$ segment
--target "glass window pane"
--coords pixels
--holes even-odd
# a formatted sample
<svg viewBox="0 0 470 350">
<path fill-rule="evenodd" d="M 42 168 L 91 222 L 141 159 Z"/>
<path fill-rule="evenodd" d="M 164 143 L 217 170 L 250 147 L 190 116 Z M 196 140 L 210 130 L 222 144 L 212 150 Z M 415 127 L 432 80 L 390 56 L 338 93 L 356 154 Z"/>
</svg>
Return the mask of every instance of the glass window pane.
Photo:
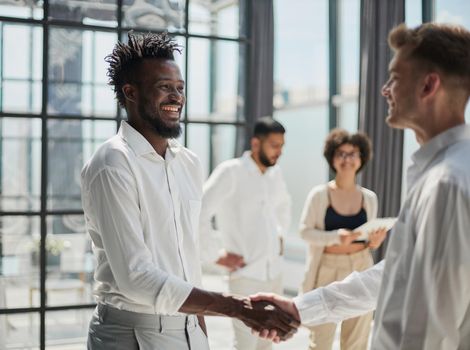
<svg viewBox="0 0 470 350">
<path fill-rule="evenodd" d="M 116 133 L 116 121 L 111 121 L 48 120 L 48 134 L 49 138 L 48 151 L 48 208 L 64 210 L 71 209 L 81 209 L 80 184 L 80 173 L 84 164 L 101 144 Z"/>
<path fill-rule="evenodd" d="M 117 26 L 117 21 L 116 17 L 117 9 L 116 0 L 101 0 L 99 1 L 93 0 L 69 1 L 57 0 L 49 0 L 49 19 L 59 19 L 91 25 L 109 26 L 113 27 Z"/>
<path fill-rule="evenodd" d="M 212 171 L 217 165 L 226 160 L 231 159 L 237 156 L 237 150 L 242 149 L 244 140 L 244 127 L 229 125 L 190 124 L 188 126 L 188 148 L 192 151 L 197 154 L 201 162 L 203 169 L 204 178 L 207 178 Z"/>
<path fill-rule="evenodd" d="M 30 0 L 17 1 L 13 0 L 0 0 L 0 11 L 1 15 L 7 17 L 24 18 L 43 19 L 43 5 L 44 1 Z"/>
<path fill-rule="evenodd" d="M 292 2 L 281 0 L 275 0 L 275 50 L 274 71 L 275 89 L 274 104 L 275 108 L 292 107 L 304 107 L 308 105 L 317 105 L 328 101 L 328 4 L 326 0 L 320 1 L 300 0 L 296 1 L 296 6 L 292 6 Z M 298 31 L 299 23 L 309 24 L 304 30 Z M 302 55 L 298 54 L 301 47 Z M 324 118 L 329 118 L 326 113 Z"/>
<path fill-rule="evenodd" d="M 107 86 L 108 79 L 107 74 L 108 65 L 104 60 L 107 55 L 111 53 L 116 43 L 118 37 L 115 33 L 92 31 L 83 31 L 82 44 L 83 55 L 82 64 L 83 64 L 82 71 L 82 81 L 88 83 L 98 83 Z"/>
<path fill-rule="evenodd" d="M 12 24 L 0 22 L 0 35 L 2 44 L 0 48 L 0 60 L 3 64 L 0 68 L 0 78 L 3 86 L 0 90 L 0 110 L 7 112 L 28 113 L 40 113 L 41 109 L 42 92 L 41 88 L 42 76 L 42 28 L 37 26 L 27 25 Z"/>
<path fill-rule="evenodd" d="M 212 127 L 212 132 L 211 136 L 212 144 L 212 150 L 213 168 L 214 168 L 223 161 L 233 158 L 237 156 L 236 151 L 242 148 L 242 145 L 238 145 L 244 141 L 244 127 L 240 127 L 229 125 L 217 125 Z"/>
<path fill-rule="evenodd" d="M 244 113 L 243 109 L 244 103 L 241 91 L 244 85 L 244 81 L 240 77 L 240 70 L 243 63 L 239 61 L 240 51 L 242 47 L 239 43 L 201 39 L 190 39 L 189 44 L 189 66 L 199 68 L 189 70 L 188 100 L 187 104 L 189 120 L 238 121 L 244 119 Z"/>
<path fill-rule="evenodd" d="M 39 284 L 39 240 L 40 234 L 39 217 L 33 216 L 2 216 L 0 219 L 0 309 L 9 308 L 16 308 L 39 307 L 39 298 L 34 294 L 34 290 Z"/>
<path fill-rule="evenodd" d="M 354 134 L 358 129 L 358 101 L 354 99 L 352 102 L 348 100 L 342 103 L 338 110 L 338 115 L 337 126 L 346 130 Z"/>
<path fill-rule="evenodd" d="M 123 27 L 128 28 L 143 28 L 155 30 L 167 30 L 172 32 L 177 31 L 184 31 L 185 0 L 169 0 L 157 1 L 133 0 L 124 0 L 122 9 L 123 13 Z"/>
<path fill-rule="evenodd" d="M 35 119 L 11 118 L 2 117 L 0 120 L 0 155 L 1 159 L 0 164 L 0 211 L 38 211 L 40 206 L 41 152 L 41 119 Z"/>
<path fill-rule="evenodd" d="M 85 227 L 85 220 L 83 215 L 58 215 L 48 217 L 47 223 L 48 231 L 46 242 L 47 264 L 47 278 L 46 282 L 47 302 L 48 306 L 87 304 L 95 302 L 92 295 L 93 275 L 94 269 L 96 265 L 94 256 L 91 250 L 91 241 Z"/>
<path fill-rule="evenodd" d="M 468 29 L 470 29 L 470 2 L 458 0 L 435 0 L 435 20 L 436 22 L 457 24 L 465 26 Z"/>
<path fill-rule="evenodd" d="M 116 42 L 116 34 L 110 33 L 51 27 L 50 32 L 49 63 L 49 81 L 48 114 L 116 117 L 116 104 L 112 88 L 107 85 L 106 69 L 107 65 L 103 58 L 111 52 Z M 62 49 L 66 46 L 67 50 Z"/>
<path fill-rule="evenodd" d="M 328 1 L 324 0 L 320 1 L 300 0 L 293 7 L 291 2 L 280 0 L 274 0 L 275 18 L 275 65 L 274 70 L 275 88 L 274 103 L 275 111 L 273 116 L 286 126 L 285 145 L 280 161 L 292 200 L 292 221 L 290 233 L 297 235 L 299 218 L 306 196 L 312 187 L 328 181 L 328 166 L 322 155 L 323 143 L 328 131 L 328 71 L 329 66 L 328 57 Z M 299 22 L 308 24 L 308 28 L 298 31 Z M 302 176 L 299 176 L 299 167 L 301 163 Z M 303 54 L 299 56 L 299 47 Z M 300 161 L 298 155 L 303 155 Z"/>
<path fill-rule="evenodd" d="M 276 111 L 274 117 L 286 127 L 285 144 L 279 164 L 281 165 L 287 186 L 293 202 L 292 211 L 292 219 L 290 233 L 293 235 L 297 235 L 300 216 L 306 197 L 312 187 L 328 181 L 328 165 L 322 154 L 324 141 L 328 132 L 328 109 L 326 105 L 313 108 L 301 108 L 293 110 L 288 110 Z M 302 173 L 299 177 L 299 169 Z M 299 155 L 303 155 L 300 160 Z"/>
<path fill-rule="evenodd" d="M 405 0 L 405 18 L 407 26 L 412 27 L 419 26 L 422 22 L 422 1 L 410 0 Z"/>
<path fill-rule="evenodd" d="M 18 314 L 0 315 L 0 347 L 3 349 L 39 349 L 39 313 L 22 313 Z"/>
<path fill-rule="evenodd" d="M 41 112 L 42 96 L 42 86 L 41 82 L 21 81 L 9 81 L 5 79 L 3 83 L 4 90 L 2 95 L 3 105 L 3 111 L 17 113 L 31 113 L 38 114 Z"/>
<path fill-rule="evenodd" d="M 209 35 L 213 36 L 230 37 L 236 37 L 243 36 L 243 33 L 240 33 L 239 18 L 239 1 L 235 0 L 231 1 L 211 0 L 191 0 L 189 6 L 189 32 L 193 34 Z"/>
<path fill-rule="evenodd" d="M 188 136 L 187 141 L 187 147 L 193 152 L 197 155 L 201 163 L 203 170 L 203 177 L 204 179 L 208 177 L 210 168 L 210 129 L 209 125 L 205 124 L 187 124 L 187 132 Z"/>
<path fill-rule="evenodd" d="M 340 61 L 341 91 L 342 95 L 357 97 L 359 85 L 359 71 L 360 65 L 359 61 L 360 55 L 360 0 L 342 0 L 340 4 L 340 31 L 339 46 L 340 44 L 339 57 Z"/>
<path fill-rule="evenodd" d="M 46 348 L 49 350 L 64 350 L 62 349 L 74 350 L 85 349 L 88 330 L 88 325 L 93 313 L 94 309 L 81 309 L 77 310 L 57 311 L 46 313 Z"/>
<path fill-rule="evenodd" d="M 358 125 L 358 112 L 359 74 L 360 62 L 359 64 L 360 50 L 360 0 L 342 0 L 339 5 L 340 15 L 339 22 L 340 36 L 339 36 L 340 84 L 340 96 L 335 96 L 335 106 L 338 107 L 338 126 L 353 132 L 357 131 Z"/>
</svg>

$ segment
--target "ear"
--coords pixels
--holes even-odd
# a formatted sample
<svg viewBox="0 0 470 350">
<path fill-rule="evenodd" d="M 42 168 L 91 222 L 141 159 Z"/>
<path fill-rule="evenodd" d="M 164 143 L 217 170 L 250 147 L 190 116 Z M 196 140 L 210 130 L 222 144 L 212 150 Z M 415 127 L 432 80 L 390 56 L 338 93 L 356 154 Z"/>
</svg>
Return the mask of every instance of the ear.
<svg viewBox="0 0 470 350">
<path fill-rule="evenodd" d="M 258 151 L 260 147 L 260 139 L 256 137 L 252 137 L 250 142 L 251 146 L 251 150 L 254 151 Z"/>
<path fill-rule="evenodd" d="M 422 97 L 426 98 L 427 97 L 434 97 L 441 85 L 441 79 L 438 73 L 433 72 L 433 73 L 426 74 L 424 78 L 424 82 L 422 90 Z"/>
<path fill-rule="evenodd" d="M 137 90 L 133 85 L 129 84 L 125 84 L 122 88 L 122 91 L 126 99 L 133 103 L 135 103 L 137 100 Z"/>
</svg>

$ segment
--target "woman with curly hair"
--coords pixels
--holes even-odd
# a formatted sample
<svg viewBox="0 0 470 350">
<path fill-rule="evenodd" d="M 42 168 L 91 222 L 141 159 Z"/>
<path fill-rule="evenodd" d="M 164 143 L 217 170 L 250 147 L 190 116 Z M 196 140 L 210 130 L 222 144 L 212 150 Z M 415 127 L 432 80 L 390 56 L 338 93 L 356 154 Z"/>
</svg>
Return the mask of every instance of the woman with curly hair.
<svg viewBox="0 0 470 350">
<path fill-rule="evenodd" d="M 363 271 L 374 264 L 369 250 L 379 247 L 386 235 L 386 230 L 378 230 L 370 235 L 368 241 L 358 240 L 360 233 L 353 230 L 377 216 L 377 195 L 373 192 L 356 184 L 356 175 L 372 157 L 371 140 L 363 133 L 350 134 L 343 129 L 334 129 L 327 137 L 324 148 L 324 156 L 335 175 L 334 180 L 313 188 L 307 197 L 301 217 L 300 228 L 301 237 L 309 243 L 309 255 L 307 261 L 307 271 L 302 286 L 302 292 L 306 292 L 318 287 L 343 279 L 353 271 Z M 362 316 L 344 321 L 341 327 L 341 349 L 366 349 L 372 318 L 372 312 Z M 311 328 L 311 333 L 309 349 L 331 349 L 337 324 L 330 323 Z"/>
</svg>

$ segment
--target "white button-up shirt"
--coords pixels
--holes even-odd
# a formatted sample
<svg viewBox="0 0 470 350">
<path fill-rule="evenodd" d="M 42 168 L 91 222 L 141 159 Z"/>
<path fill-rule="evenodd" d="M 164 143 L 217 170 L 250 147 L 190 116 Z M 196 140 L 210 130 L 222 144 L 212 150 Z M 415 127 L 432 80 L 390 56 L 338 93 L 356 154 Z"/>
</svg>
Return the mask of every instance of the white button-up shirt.
<svg viewBox="0 0 470 350">
<path fill-rule="evenodd" d="M 266 281 L 278 277 L 282 270 L 282 256 L 280 256 L 280 237 L 287 232 L 290 222 L 290 212 L 291 202 L 279 165 L 269 167 L 263 174 L 251 156 L 251 151 L 246 151 L 242 157 L 223 162 L 215 169 L 204 185 L 203 204 L 201 214 L 201 239 L 204 243 L 203 258 L 208 261 L 216 261 L 218 250 L 223 247 L 230 252 L 243 255 L 246 266 L 232 273 L 232 277 L 242 276 L 262 281 Z M 211 220 L 214 215 L 216 230 L 213 228 Z"/>
<path fill-rule="evenodd" d="M 385 261 L 362 273 L 354 273 L 345 280 L 295 298 L 303 323 L 310 324 L 333 322 L 356 316 L 374 308 L 377 299 L 377 309 L 371 349 L 384 350 L 449 349 L 468 349 L 470 345 L 470 127 L 465 125 L 452 128 L 436 136 L 418 150 L 412 157 L 413 163 L 407 172 L 408 193 L 392 233 Z"/>
<path fill-rule="evenodd" d="M 93 250 L 97 260 L 95 275 L 97 283 L 95 290 L 98 302 L 109 304 L 117 308 L 140 313 L 175 314 L 189 295 L 194 285 L 200 285 L 201 278 L 198 248 L 198 222 L 202 192 L 202 171 L 197 157 L 174 140 L 170 140 L 164 159 L 158 154 L 144 137 L 123 120 L 118 134 L 107 141 L 98 149 L 82 170 L 82 199 L 88 231 L 93 241 Z"/>
</svg>

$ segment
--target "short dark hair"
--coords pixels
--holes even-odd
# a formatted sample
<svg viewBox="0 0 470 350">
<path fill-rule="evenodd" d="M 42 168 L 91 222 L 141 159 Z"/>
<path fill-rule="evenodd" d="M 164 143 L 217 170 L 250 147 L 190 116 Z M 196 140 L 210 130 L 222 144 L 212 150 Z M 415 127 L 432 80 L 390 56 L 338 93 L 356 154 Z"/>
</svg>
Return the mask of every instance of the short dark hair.
<svg viewBox="0 0 470 350">
<path fill-rule="evenodd" d="M 270 117 L 262 117 L 257 120 L 254 127 L 253 137 L 257 137 L 258 138 L 267 136 L 272 133 L 279 133 L 283 134 L 285 133 L 285 129 L 282 124 Z"/>
<path fill-rule="evenodd" d="M 139 34 L 135 34 L 129 31 L 127 44 L 120 42 L 116 44 L 111 54 L 105 57 L 105 61 L 109 64 L 107 75 L 109 79 L 109 85 L 113 86 L 116 97 L 121 107 L 125 107 L 125 97 L 121 89 L 125 84 L 135 82 L 135 78 L 138 72 L 138 69 L 142 60 L 148 58 L 174 60 L 174 51 L 182 52 L 180 47 L 167 33 L 153 34 L 155 33 Z"/>
<path fill-rule="evenodd" d="M 360 132 L 352 134 L 348 133 L 345 129 L 336 128 L 331 131 L 328 135 L 325 141 L 324 150 L 323 154 L 333 172 L 337 172 L 336 171 L 333 166 L 333 161 L 336 152 L 339 147 L 345 144 L 350 144 L 354 146 L 359 148 L 360 155 L 361 161 L 361 165 L 357 172 L 359 172 L 367 163 L 372 157 L 372 146 L 370 138 L 364 133 Z"/>
<path fill-rule="evenodd" d="M 408 54 L 410 58 L 416 60 L 421 68 L 428 70 L 433 70 L 437 69 L 448 75 L 465 80 L 465 89 L 470 89 L 470 32 L 461 26 L 444 24 L 430 23 L 425 23 L 415 28 L 407 28 L 404 23 L 394 28 L 390 33 L 388 38 L 389 46 L 395 51 L 403 49 L 409 50 Z"/>
</svg>

